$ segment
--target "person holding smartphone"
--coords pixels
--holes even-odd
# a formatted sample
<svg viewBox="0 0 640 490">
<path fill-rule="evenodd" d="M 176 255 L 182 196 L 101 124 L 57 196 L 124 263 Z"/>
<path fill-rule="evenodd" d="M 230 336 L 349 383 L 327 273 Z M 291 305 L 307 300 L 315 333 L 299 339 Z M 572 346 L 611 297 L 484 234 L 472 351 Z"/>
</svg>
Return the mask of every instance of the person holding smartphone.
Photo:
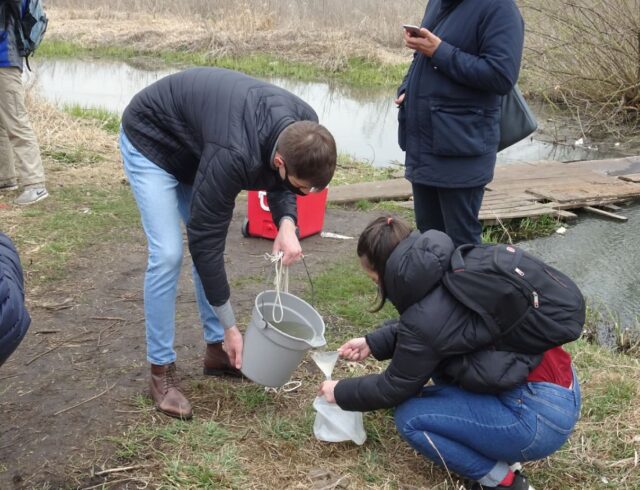
<svg viewBox="0 0 640 490">
<path fill-rule="evenodd" d="M 501 99 L 513 88 L 518 78 L 524 41 L 524 23 L 516 4 L 511 0 L 491 1 L 479 0 L 429 0 L 420 28 L 404 26 L 405 46 L 415 51 L 413 61 L 397 93 L 396 103 L 399 108 L 399 145 L 405 152 L 405 176 L 412 184 L 417 228 L 422 232 L 432 229 L 447 232 L 456 246 L 467 243 L 480 243 L 482 228 L 478 216 L 486 184 L 492 181 L 500 135 L 499 131 Z"/>
</svg>

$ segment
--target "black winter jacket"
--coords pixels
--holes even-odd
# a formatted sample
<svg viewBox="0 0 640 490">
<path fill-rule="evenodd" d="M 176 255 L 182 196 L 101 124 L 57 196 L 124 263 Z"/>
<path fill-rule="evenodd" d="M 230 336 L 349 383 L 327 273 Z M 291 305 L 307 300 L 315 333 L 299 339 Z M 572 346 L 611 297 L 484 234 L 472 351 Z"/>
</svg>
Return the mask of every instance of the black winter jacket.
<svg viewBox="0 0 640 490">
<path fill-rule="evenodd" d="M 210 303 L 214 306 L 224 305 L 230 296 L 223 258 L 226 237 L 237 195 L 243 190 L 267 190 L 269 205 L 276 225 L 286 214 L 297 220 L 295 195 L 286 189 L 277 173 L 271 166 L 271 158 L 278 136 L 288 125 L 301 120 L 318 121 L 317 115 L 309 105 L 296 96 L 281 88 L 234 71 L 215 68 L 195 68 L 165 77 L 137 94 L 125 110 L 122 120 L 123 130 L 133 146 L 147 158 L 176 177 L 181 182 L 193 185 L 190 220 L 187 229 L 190 251 Z"/>
<path fill-rule="evenodd" d="M 31 320 L 24 303 L 23 274 L 18 254 L 12 242 L 7 236 L 0 232 L 0 366 L 4 363 L 22 341 L 30 325 Z"/>
<path fill-rule="evenodd" d="M 455 383 L 466 389 L 481 392 L 497 392 L 524 382 L 529 373 L 540 361 L 542 356 L 519 354 L 519 345 L 493 344 L 490 330 L 479 316 L 454 298 L 442 283 L 443 274 L 450 269 L 450 261 L 454 248 L 451 239 L 442 232 L 431 230 L 421 235 L 415 231 L 398 245 L 387 262 L 384 278 L 384 282 L 388 297 L 401 315 L 399 321 L 386 323 L 365 337 L 373 355 L 378 360 L 392 359 L 384 373 L 340 380 L 335 389 L 335 399 L 342 409 L 362 411 L 393 407 L 416 395 L 431 377 L 436 376 L 442 381 Z"/>
</svg>

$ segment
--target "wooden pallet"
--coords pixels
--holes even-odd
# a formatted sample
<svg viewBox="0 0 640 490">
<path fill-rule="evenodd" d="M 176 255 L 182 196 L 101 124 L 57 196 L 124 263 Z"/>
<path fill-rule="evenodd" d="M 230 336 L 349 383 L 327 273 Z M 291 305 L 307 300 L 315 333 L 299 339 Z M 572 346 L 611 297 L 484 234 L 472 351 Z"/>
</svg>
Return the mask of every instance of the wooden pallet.
<svg viewBox="0 0 640 490">
<path fill-rule="evenodd" d="M 487 185 L 479 218 L 487 224 L 518 218 L 552 215 L 564 219 L 573 219 L 577 215 L 567 210 L 593 207 L 640 198 L 640 157 L 567 163 L 545 161 L 497 166 L 493 182 Z M 411 197 L 411 184 L 403 178 L 391 180 L 334 187 L 330 188 L 328 202 L 344 204 L 365 200 L 375 201 L 388 200 L 405 200 Z M 408 207 L 414 205 L 410 202 L 402 205 Z"/>
</svg>

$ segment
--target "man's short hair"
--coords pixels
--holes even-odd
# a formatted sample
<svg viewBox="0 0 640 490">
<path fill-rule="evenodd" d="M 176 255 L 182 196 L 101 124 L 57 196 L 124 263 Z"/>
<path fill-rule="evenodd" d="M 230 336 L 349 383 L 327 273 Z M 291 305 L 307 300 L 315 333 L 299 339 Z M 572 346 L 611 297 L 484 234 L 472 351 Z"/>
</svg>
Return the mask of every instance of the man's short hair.
<svg viewBox="0 0 640 490">
<path fill-rule="evenodd" d="M 324 126 L 312 121 L 299 121 L 293 123 L 284 129 L 279 137 L 277 151 L 282 155 L 288 172 L 296 178 L 307 181 L 311 186 L 321 189 L 327 186 L 331 180 L 335 171 L 337 158 L 337 153 L 335 141 L 332 135 Z"/>
</svg>

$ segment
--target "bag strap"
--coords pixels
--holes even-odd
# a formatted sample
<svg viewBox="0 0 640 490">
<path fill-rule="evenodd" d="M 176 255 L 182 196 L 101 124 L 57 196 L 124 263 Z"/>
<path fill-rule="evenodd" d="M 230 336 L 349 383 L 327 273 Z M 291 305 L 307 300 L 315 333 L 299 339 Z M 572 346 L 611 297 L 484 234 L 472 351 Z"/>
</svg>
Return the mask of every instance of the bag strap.
<svg viewBox="0 0 640 490">
<path fill-rule="evenodd" d="M 456 248 L 452 255 L 450 263 L 451 263 L 451 268 L 453 272 L 459 271 L 465 269 L 465 262 L 462 253 L 475 247 L 475 245 L 471 244 L 466 244 L 460 246 Z"/>
</svg>

